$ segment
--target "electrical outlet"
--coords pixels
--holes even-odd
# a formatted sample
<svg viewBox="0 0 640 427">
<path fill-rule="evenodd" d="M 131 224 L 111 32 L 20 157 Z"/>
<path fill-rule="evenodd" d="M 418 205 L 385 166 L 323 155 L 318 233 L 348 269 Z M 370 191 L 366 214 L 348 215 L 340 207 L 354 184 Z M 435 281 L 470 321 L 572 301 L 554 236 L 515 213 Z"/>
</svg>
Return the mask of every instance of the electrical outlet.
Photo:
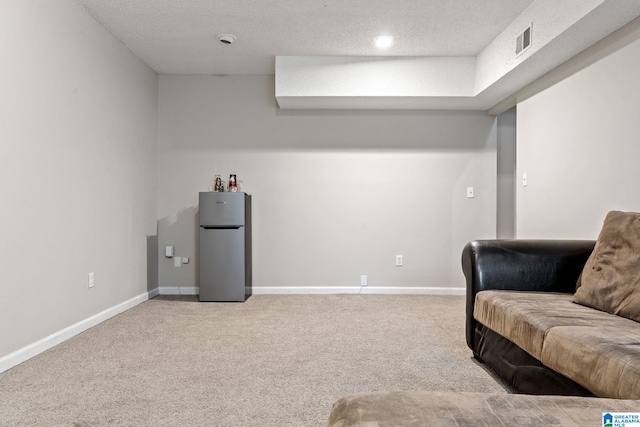
<svg viewBox="0 0 640 427">
<path fill-rule="evenodd" d="M 187 257 L 183 257 L 182 260 L 182 264 L 189 264 L 189 258 Z"/>
<path fill-rule="evenodd" d="M 396 255 L 396 266 L 402 266 L 403 264 L 403 256 L 401 255 Z"/>
<path fill-rule="evenodd" d="M 173 258 L 174 254 L 174 246 L 170 245 L 166 246 L 165 247 L 165 257 L 168 258 Z"/>
<path fill-rule="evenodd" d="M 90 288 L 94 287 L 95 283 L 94 277 L 94 273 L 92 272 L 91 271 L 88 275 L 88 287 Z"/>
<path fill-rule="evenodd" d="M 367 286 L 367 275 L 361 275 L 361 284 L 359 285 L 363 286 Z"/>
</svg>

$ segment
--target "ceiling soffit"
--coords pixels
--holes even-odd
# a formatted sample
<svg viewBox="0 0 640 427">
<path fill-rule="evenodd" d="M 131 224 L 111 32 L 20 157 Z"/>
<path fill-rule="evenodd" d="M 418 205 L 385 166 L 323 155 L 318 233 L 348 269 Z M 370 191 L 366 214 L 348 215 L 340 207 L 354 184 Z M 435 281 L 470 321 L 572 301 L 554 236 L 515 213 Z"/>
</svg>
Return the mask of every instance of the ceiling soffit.
<svg viewBox="0 0 640 427">
<path fill-rule="evenodd" d="M 276 56 L 276 99 L 281 109 L 453 109 L 487 110 L 577 54 L 640 16 L 640 1 L 607 0 L 576 2 L 553 2 L 553 7 L 548 7 L 550 2 L 538 0 L 534 2 L 477 56 L 459 57 L 416 57 Z M 515 53 L 515 38 L 532 24 L 532 46 L 518 57 Z"/>
</svg>

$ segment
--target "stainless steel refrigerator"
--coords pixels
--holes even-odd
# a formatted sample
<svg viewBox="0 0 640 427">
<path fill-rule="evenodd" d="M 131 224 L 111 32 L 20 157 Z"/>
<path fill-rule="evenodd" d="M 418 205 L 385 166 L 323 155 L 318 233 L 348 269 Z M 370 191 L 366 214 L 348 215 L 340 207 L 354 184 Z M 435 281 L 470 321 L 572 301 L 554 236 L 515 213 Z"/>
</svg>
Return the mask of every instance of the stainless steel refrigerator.
<svg viewBox="0 0 640 427">
<path fill-rule="evenodd" d="M 199 301 L 244 301 L 251 295 L 252 279 L 251 252 L 251 196 L 245 193 L 223 192 L 200 192 L 199 200 Z"/>
</svg>

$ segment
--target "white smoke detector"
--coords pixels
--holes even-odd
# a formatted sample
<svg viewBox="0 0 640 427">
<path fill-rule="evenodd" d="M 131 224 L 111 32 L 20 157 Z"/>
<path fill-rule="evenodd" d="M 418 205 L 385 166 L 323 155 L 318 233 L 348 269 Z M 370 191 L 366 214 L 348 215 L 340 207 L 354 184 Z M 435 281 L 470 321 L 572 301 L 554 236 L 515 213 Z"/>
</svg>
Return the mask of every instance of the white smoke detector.
<svg viewBox="0 0 640 427">
<path fill-rule="evenodd" d="M 236 40 L 236 36 L 229 34 L 219 34 L 218 36 L 217 34 L 217 39 L 222 43 L 227 44 L 231 44 Z"/>
</svg>

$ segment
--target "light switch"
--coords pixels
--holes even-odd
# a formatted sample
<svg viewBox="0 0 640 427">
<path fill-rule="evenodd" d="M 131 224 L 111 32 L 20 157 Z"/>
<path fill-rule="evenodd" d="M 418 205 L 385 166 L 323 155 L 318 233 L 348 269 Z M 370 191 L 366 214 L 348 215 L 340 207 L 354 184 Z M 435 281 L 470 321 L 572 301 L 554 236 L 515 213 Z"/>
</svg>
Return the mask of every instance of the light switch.
<svg viewBox="0 0 640 427">
<path fill-rule="evenodd" d="M 181 260 L 182 258 L 178 256 L 177 256 L 175 257 L 174 258 L 174 266 L 176 267 L 180 267 L 181 265 Z"/>
<path fill-rule="evenodd" d="M 174 254 L 174 247 L 172 246 L 165 246 L 165 257 L 168 258 L 173 258 Z"/>
<path fill-rule="evenodd" d="M 527 174 L 525 173 L 523 173 L 522 178 L 522 185 L 523 187 L 527 187 L 528 182 L 527 179 Z"/>
<path fill-rule="evenodd" d="M 474 187 L 467 187 L 467 198 L 474 198 Z"/>
</svg>

